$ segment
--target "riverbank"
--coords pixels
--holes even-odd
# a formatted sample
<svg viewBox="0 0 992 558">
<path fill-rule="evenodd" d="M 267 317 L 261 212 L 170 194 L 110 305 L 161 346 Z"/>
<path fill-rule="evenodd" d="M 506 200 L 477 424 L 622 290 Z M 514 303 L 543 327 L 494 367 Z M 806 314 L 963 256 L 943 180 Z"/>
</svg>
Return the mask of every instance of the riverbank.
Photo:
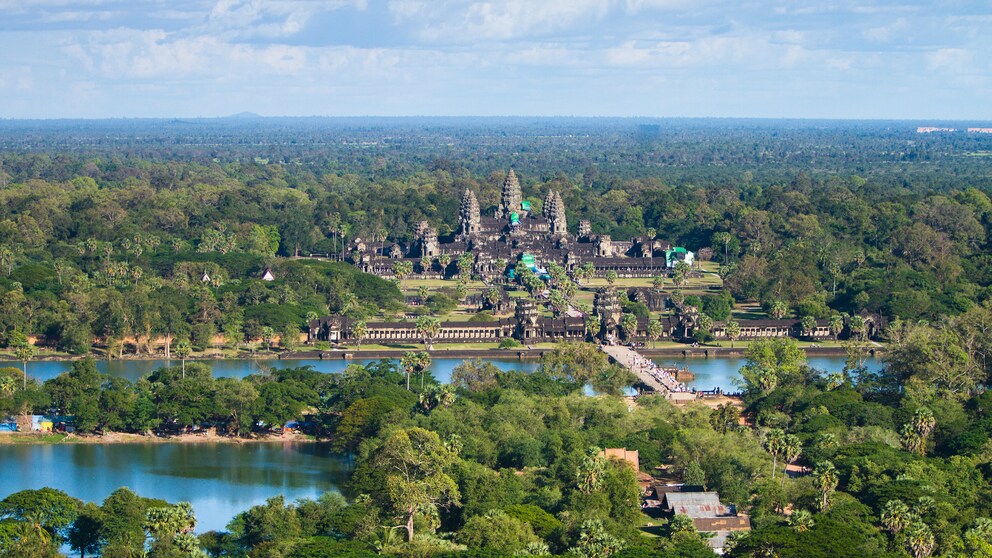
<svg viewBox="0 0 992 558">
<path fill-rule="evenodd" d="M 99 435 L 86 435 L 70 433 L 6 432 L 0 433 L 0 446 L 9 445 L 81 444 L 182 444 L 215 443 L 234 444 L 302 442 L 317 443 L 316 438 L 295 432 L 266 435 L 250 438 L 235 437 L 218 434 L 212 430 L 203 432 L 168 436 L 147 435 L 112 432 Z"/>
<path fill-rule="evenodd" d="M 186 361 L 277 360 L 345 360 L 398 359 L 411 350 L 424 351 L 418 347 L 404 346 L 395 348 L 377 348 L 291 351 L 283 352 L 240 352 L 236 353 L 212 351 L 187 357 Z M 434 358 L 473 359 L 477 358 L 508 359 L 538 359 L 553 348 L 553 344 L 544 344 L 532 347 L 520 347 L 511 349 L 489 348 L 462 348 L 458 346 L 448 347 L 441 345 L 427 351 Z M 638 347 L 638 352 L 647 357 L 696 359 L 717 358 L 740 358 L 745 355 L 746 345 L 736 347 L 679 345 L 654 348 L 650 346 Z M 164 354 L 129 354 L 109 359 L 100 354 L 78 355 L 52 353 L 35 357 L 28 362 L 72 362 L 90 357 L 100 360 L 127 361 L 153 361 L 166 360 Z M 844 346 L 807 344 L 798 346 L 810 357 L 821 356 L 846 356 L 847 350 Z M 876 356 L 885 352 L 885 345 L 875 344 L 865 350 L 869 356 Z M 16 360 L 13 356 L 0 354 L 0 360 L 7 358 L 12 362 Z M 180 362 L 173 354 L 171 361 Z"/>
</svg>

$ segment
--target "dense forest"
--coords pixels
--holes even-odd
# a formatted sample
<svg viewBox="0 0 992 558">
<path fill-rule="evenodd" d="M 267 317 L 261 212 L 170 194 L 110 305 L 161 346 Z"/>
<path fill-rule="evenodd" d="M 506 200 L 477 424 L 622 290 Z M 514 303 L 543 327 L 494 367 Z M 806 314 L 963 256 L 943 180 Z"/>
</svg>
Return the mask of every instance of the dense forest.
<svg viewBox="0 0 992 558">
<path fill-rule="evenodd" d="M 195 535 L 195 511 L 183 503 L 149 500 L 122 488 L 100 502 L 83 502 L 52 489 L 22 491 L 0 499 L 0 556 L 56 557 L 64 545 L 85 556 L 305 558 L 370 555 L 487 557 L 560 555 L 572 557 L 713 556 L 705 539 L 684 516 L 660 518 L 643 515 L 635 471 L 599 453 L 602 448 L 638 449 L 641 470 L 665 481 L 704 486 L 751 517 L 752 531 L 727 539 L 727 556 L 840 557 L 992 557 L 992 257 L 988 252 L 992 223 L 992 137 L 963 133 L 915 134 L 916 123 L 580 119 L 247 119 L 203 121 L 0 122 L 0 328 L 3 344 L 21 351 L 35 334 L 65 352 L 86 353 L 98 338 L 109 356 L 150 351 L 153 338 L 166 338 L 181 359 L 221 337 L 229 345 L 251 339 L 292 348 L 306 319 L 328 312 L 388 318 L 408 311 L 397 283 L 361 273 L 346 261 L 353 238 L 410 240 L 415 223 L 426 218 L 444 233 L 454 230 L 461 191 L 474 188 L 485 211 L 495 205 L 506 168 L 518 170 L 525 197 L 538 207 L 551 187 L 562 193 L 571 225 L 588 218 L 595 230 L 625 239 L 653 229 L 659 237 L 695 249 L 711 247 L 726 291 L 719 297 L 801 317 L 876 312 L 888 317 L 881 371 L 865 366 L 863 341 L 851 340 L 845 370 L 827 374 L 810 368 L 795 340 L 757 340 L 746 347 L 739 405 L 675 407 L 662 397 L 622 398 L 633 379 L 588 343 L 562 344 L 547 352 L 536 373 L 506 372 L 479 360 L 461 363 L 446 386 L 432 378 L 422 355 L 348 368 L 340 375 L 289 367 L 240 378 L 215 378 L 205 364 L 185 361 L 135 381 L 100 375 L 91 359 L 78 361 L 64 374 L 40 384 L 15 368 L 0 369 L 0 415 L 42 412 L 74 416 L 79 432 L 173 433 L 206 426 L 234 436 L 255 437 L 291 421 L 353 459 L 354 470 L 342 493 L 292 503 L 277 497 L 237 515 L 224 531 Z M 343 263 L 292 257 L 312 252 L 342 254 Z M 277 280 L 259 280 L 268 268 Z M 588 383 L 602 395 L 584 395 Z"/>
<path fill-rule="evenodd" d="M 658 237 L 694 249 L 712 247 L 728 290 L 737 300 L 787 304 L 797 316 L 827 317 L 835 313 L 875 312 L 902 319 L 935 321 L 958 314 L 986 299 L 992 280 L 992 259 L 985 253 L 992 219 L 989 166 L 992 137 L 967 133 L 917 134 L 909 123 L 868 123 L 682 120 L 649 122 L 617 119 L 221 119 L 202 121 L 0 122 L 0 320 L 5 344 L 14 332 L 43 335 L 62 351 L 86 353 L 95 335 L 122 352 L 121 339 L 133 339 L 129 349 L 138 350 L 152 338 L 185 339 L 202 348 L 220 333 L 230 343 L 267 336 L 293 340 L 308 315 L 348 311 L 357 316 L 402 312 L 399 290 L 341 265 L 292 262 L 285 257 L 315 253 L 348 255 L 353 238 L 410 241 L 416 222 L 426 219 L 446 234 L 455 231 L 459 196 L 466 187 L 477 191 L 484 212 L 496 204 L 503 173 L 512 165 L 521 174 L 525 196 L 537 207 L 550 188 L 562 193 L 571 225 L 588 218 L 595 230 L 624 240 L 653 229 Z M 271 267 L 279 280 L 266 285 L 256 279 Z"/>
<path fill-rule="evenodd" d="M 753 531 L 732 536 L 726 547 L 729 556 L 914 556 L 992 556 L 992 449 L 988 391 L 942 383 L 944 359 L 957 357 L 965 368 L 984 357 L 943 346 L 936 337 L 952 331 L 913 331 L 894 344 L 885 369 L 872 374 L 854 354 L 842 373 L 825 374 L 809 368 L 795 340 L 768 340 L 749 346 L 745 368 L 744 424 L 734 405 L 674 407 L 662 397 L 638 398 L 636 405 L 617 395 L 585 396 L 580 387 L 608 365 L 591 345 L 562 345 L 532 374 L 502 371 L 487 362 L 467 361 L 457 368 L 448 387 L 427 377 L 407 388 L 404 371 L 388 360 L 326 376 L 307 369 L 284 369 L 242 379 L 213 379 L 201 364 L 159 370 L 136 385 L 96 374 L 91 363 L 81 362 L 40 389 L 48 404 L 85 418 L 84 428 L 178 426 L 208 419 L 230 429 L 296 418 L 307 421 L 341 451 L 352 453 L 356 467 L 343 493 L 293 503 L 275 497 L 234 517 L 225 531 L 192 535 L 196 517 L 188 505 L 146 500 L 122 488 L 100 503 L 83 503 L 52 489 L 14 493 L 0 501 L 0 554 L 23 557 L 52 557 L 61 543 L 87 555 L 138 557 L 147 546 L 151 557 L 232 556 L 295 558 L 379 555 L 489 557 L 565 555 L 570 557 L 713 556 L 702 535 L 680 516 L 667 520 L 642 515 L 635 473 L 625 462 L 604 458 L 599 448 L 624 447 L 640 451 L 640 468 L 669 481 L 705 486 L 750 515 Z M 786 474 L 786 465 L 807 467 L 808 474 Z"/>
</svg>

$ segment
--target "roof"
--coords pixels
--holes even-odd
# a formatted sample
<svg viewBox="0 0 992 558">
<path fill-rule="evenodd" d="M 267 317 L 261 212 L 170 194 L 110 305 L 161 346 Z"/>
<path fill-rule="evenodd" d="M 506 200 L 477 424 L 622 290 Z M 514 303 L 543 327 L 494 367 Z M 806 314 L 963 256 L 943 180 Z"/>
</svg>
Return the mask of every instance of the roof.
<svg viewBox="0 0 992 558">
<path fill-rule="evenodd" d="M 720 503 L 718 492 L 671 492 L 665 494 L 665 507 L 672 510 L 676 514 L 686 515 L 692 518 L 711 518 L 730 515 L 735 515 L 732 509 Z"/>
</svg>

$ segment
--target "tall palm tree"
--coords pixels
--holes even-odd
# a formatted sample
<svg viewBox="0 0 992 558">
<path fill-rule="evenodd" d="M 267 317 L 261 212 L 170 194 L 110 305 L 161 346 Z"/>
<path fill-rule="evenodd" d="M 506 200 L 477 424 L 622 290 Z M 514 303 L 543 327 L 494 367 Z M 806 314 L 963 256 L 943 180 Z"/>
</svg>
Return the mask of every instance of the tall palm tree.
<svg viewBox="0 0 992 558">
<path fill-rule="evenodd" d="M 439 336 L 441 329 L 441 324 L 440 320 L 432 316 L 420 316 L 416 322 L 416 330 L 423 340 L 427 350 L 432 350 L 433 346 L 433 341 Z"/>
<path fill-rule="evenodd" d="M 817 463 L 813 472 L 813 476 L 815 483 L 820 490 L 821 496 L 820 508 L 823 510 L 828 506 L 830 497 L 835 490 L 839 482 L 837 470 L 833 464 L 828 461 Z"/>
<path fill-rule="evenodd" d="M 782 440 L 782 454 L 785 467 L 784 470 L 802 454 L 802 444 L 798 437 L 792 434 L 786 434 Z"/>
<path fill-rule="evenodd" d="M 35 351 L 34 346 L 27 342 L 24 343 L 16 347 L 14 352 L 16 359 L 22 362 L 23 382 L 23 388 L 26 389 L 26 381 L 27 377 L 26 366 L 26 362 L 34 356 Z"/>
<path fill-rule="evenodd" d="M 406 373 L 406 388 L 410 391 L 410 378 L 413 373 L 416 366 L 416 362 L 418 358 L 418 354 L 414 351 L 406 351 L 400 359 L 400 364 Z"/>
<path fill-rule="evenodd" d="M 843 330 L 844 326 L 844 322 L 843 317 L 839 314 L 832 314 L 828 319 L 828 326 L 829 330 L 832 334 L 835 341 L 837 341 L 839 335 Z"/>
<path fill-rule="evenodd" d="M 775 478 L 777 467 L 777 459 L 783 452 L 784 439 L 786 435 L 782 429 L 774 428 L 767 432 L 764 443 L 765 448 L 773 457 L 772 479 Z"/>
<path fill-rule="evenodd" d="M 914 558 L 926 558 L 930 556 L 935 548 L 935 538 L 931 528 L 921 521 L 916 520 L 906 529 L 906 542 L 913 554 Z"/>
<path fill-rule="evenodd" d="M 357 320 L 352 323 L 349 332 L 350 336 L 355 340 L 356 346 L 356 350 L 360 350 L 361 343 L 368 335 L 368 330 L 367 323 L 363 320 Z"/>
<path fill-rule="evenodd" d="M 186 361 L 187 357 L 191 354 L 192 350 L 190 342 L 186 340 L 183 340 L 176 343 L 175 350 L 176 355 L 181 359 L 182 365 L 182 378 L 185 379 Z"/>
</svg>

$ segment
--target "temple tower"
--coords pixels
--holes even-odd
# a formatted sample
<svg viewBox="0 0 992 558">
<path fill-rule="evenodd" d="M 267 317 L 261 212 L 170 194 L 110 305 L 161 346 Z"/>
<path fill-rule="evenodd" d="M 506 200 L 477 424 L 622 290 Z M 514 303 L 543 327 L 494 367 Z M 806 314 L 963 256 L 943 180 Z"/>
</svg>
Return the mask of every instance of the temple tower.
<svg viewBox="0 0 992 558">
<path fill-rule="evenodd" d="M 563 237 L 567 235 L 567 226 L 565 205 L 560 195 L 556 192 L 552 192 L 552 200 L 551 208 L 548 214 L 549 222 L 549 232 L 553 235 L 559 237 Z"/>
<path fill-rule="evenodd" d="M 610 331 L 619 324 L 622 313 L 622 309 L 616 292 L 613 288 L 599 289 L 595 294 L 594 301 L 594 314 L 599 317 L 603 326 L 606 331 Z"/>
<path fill-rule="evenodd" d="M 429 222 L 425 220 L 418 223 L 416 230 L 416 236 L 420 246 L 421 256 L 436 257 L 439 253 L 439 242 L 437 230 L 430 226 Z"/>
<path fill-rule="evenodd" d="M 461 203 L 459 216 L 460 236 L 466 240 L 480 232 L 481 224 L 480 206 L 475 195 L 470 189 L 466 189 L 463 195 Z"/>
<path fill-rule="evenodd" d="M 519 181 L 515 173 L 511 168 L 507 174 L 503 185 L 501 202 L 496 211 L 496 217 L 500 219 L 509 219 L 512 213 L 519 213 L 521 211 L 522 195 Z"/>
<path fill-rule="evenodd" d="M 516 301 L 515 311 L 516 327 L 516 335 L 519 340 L 524 341 L 532 338 L 537 337 L 537 330 L 538 312 L 536 304 L 533 300 L 519 297 Z"/>
</svg>

